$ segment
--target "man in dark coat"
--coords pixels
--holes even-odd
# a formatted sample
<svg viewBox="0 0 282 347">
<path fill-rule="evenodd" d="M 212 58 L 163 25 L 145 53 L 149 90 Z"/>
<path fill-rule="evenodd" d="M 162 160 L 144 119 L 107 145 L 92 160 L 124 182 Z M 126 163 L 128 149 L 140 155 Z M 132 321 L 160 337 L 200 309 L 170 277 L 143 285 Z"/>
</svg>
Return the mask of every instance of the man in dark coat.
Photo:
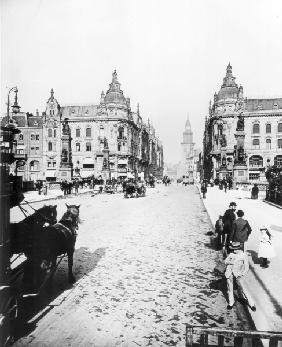
<svg viewBox="0 0 282 347">
<path fill-rule="evenodd" d="M 241 248 L 244 252 L 244 243 L 247 241 L 250 234 L 252 230 L 247 220 L 243 219 L 244 213 L 242 210 L 238 210 L 237 213 L 238 218 L 233 222 L 232 229 L 230 237 L 230 242 L 240 242 Z"/>
<path fill-rule="evenodd" d="M 231 202 L 229 206 L 229 209 L 226 210 L 223 217 L 223 225 L 224 223 L 223 232 L 223 247 L 227 247 L 227 249 L 230 242 L 230 236 L 232 231 L 232 227 L 233 223 L 236 219 L 235 211 L 237 206 L 235 202 Z"/>
</svg>

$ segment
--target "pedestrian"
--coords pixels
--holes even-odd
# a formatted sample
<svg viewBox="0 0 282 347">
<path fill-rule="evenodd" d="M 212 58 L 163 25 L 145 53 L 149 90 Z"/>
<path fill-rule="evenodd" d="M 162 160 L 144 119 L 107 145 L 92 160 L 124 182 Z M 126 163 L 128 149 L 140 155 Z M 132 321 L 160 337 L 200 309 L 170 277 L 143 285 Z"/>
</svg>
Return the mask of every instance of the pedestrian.
<svg viewBox="0 0 282 347">
<path fill-rule="evenodd" d="M 275 251 L 272 243 L 272 239 L 273 237 L 269 230 L 270 229 L 263 225 L 260 229 L 261 234 L 260 239 L 260 241 L 258 251 L 258 258 L 262 258 L 261 267 L 266 268 L 269 266 L 268 263 L 268 258 L 272 258 L 275 257 Z"/>
<path fill-rule="evenodd" d="M 249 270 L 249 266 L 248 257 L 244 251 L 241 248 L 240 242 L 233 242 L 230 246 L 230 252 L 231 252 L 225 260 L 225 264 L 226 266 L 225 271 L 225 275 L 227 282 L 227 288 L 228 304 L 227 309 L 232 309 L 235 303 L 234 296 L 234 280 L 236 281 L 237 287 L 244 300 L 250 307 L 252 311 L 256 311 L 256 307 L 253 299 L 248 291 L 246 287 L 246 276 Z"/>
<path fill-rule="evenodd" d="M 203 180 L 201 186 L 201 191 L 203 195 L 203 199 L 207 198 L 206 197 L 207 189 L 207 185 L 206 180 Z"/>
<path fill-rule="evenodd" d="M 227 182 L 225 178 L 222 180 L 222 183 L 225 193 L 227 192 Z"/>
<path fill-rule="evenodd" d="M 259 189 L 257 184 L 254 184 L 253 188 L 252 186 L 251 195 L 251 199 L 258 199 L 258 197 Z"/>
<path fill-rule="evenodd" d="M 241 248 L 244 252 L 244 243 L 247 241 L 250 234 L 252 230 L 247 220 L 243 219 L 244 213 L 242 210 L 238 210 L 237 213 L 238 218 L 234 221 L 232 225 L 232 229 L 230 237 L 230 242 L 240 242 L 241 246 Z"/>
<path fill-rule="evenodd" d="M 217 237 L 216 238 L 217 242 L 216 240 L 217 248 L 220 249 L 221 249 L 223 245 L 223 216 L 219 215 L 219 217 L 215 224 L 215 232 Z"/>
<path fill-rule="evenodd" d="M 75 194 L 78 194 L 79 184 L 78 180 L 77 178 L 74 182 Z"/>
<path fill-rule="evenodd" d="M 229 209 L 226 210 L 223 217 L 223 225 L 224 223 L 223 232 L 223 249 L 224 253 L 227 252 L 228 252 L 228 248 L 230 240 L 230 236 L 232 231 L 232 227 L 233 223 L 236 219 L 235 211 L 236 211 L 237 206 L 235 202 L 231 202 L 229 205 Z"/>
</svg>

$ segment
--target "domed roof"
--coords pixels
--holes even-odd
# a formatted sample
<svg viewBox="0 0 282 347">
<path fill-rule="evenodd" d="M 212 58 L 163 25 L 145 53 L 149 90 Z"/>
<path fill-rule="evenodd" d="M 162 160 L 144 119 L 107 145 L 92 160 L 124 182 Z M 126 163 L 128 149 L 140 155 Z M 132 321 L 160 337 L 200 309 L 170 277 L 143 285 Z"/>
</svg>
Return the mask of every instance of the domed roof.
<svg viewBox="0 0 282 347">
<path fill-rule="evenodd" d="M 117 79 L 117 75 L 116 70 L 115 70 L 112 75 L 112 81 L 110 85 L 109 84 L 109 89 L 106 93 L 104 100 L 105 103 L 114 103 L 124 105 L 126 105 L 126 99 L 123 94 L 123 92 L 120 88 L 120 84 Z"/>
<path fill-rule="evenodd" d="M 217 97 L 218 100 L 232 98 L 237 98 L 239 89 L 237 84 L 235 82 L 236 77 L 233 77 L 232 72 L 232 67 L 229 62 L 226 71 L 226 75 L 223 79 L 223 83 Z"/>
</svg>

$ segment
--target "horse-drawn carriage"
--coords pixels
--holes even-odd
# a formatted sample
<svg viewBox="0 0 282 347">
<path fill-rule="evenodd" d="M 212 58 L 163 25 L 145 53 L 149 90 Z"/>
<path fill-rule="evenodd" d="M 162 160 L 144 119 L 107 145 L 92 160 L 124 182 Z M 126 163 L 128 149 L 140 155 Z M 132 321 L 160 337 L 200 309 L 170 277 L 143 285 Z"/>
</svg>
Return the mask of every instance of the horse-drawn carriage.
<svg viewBox="0 0 282 347">
<path fill-rule="evenodd" d="M 146 188 L 144 184 L 142 183 L 136 183 L 132 181 L 130 182 L 126 182 L 126 184 L 124 186 L 124 196 L 125 198 L 134 197 L 138 198 L 139 197 L 145 197 L 146 193 Z"/>
<path fill-rule="evenodd" d="M 22 221 L 15 223 L 10 223 L 9 232 L 9 236 L 5 244 L 5 248 L 6 257 L 9 257 L 9 261 L 6 261 L 7 266 L 6 271 L 6 284 L 0 287 L 1 304 L 0 319 L 0 336 L 1 338 L 0 345 L 5 345 L 9 344 L 12 338 L 11 326 L 16 322 L 20 321 L 22 317 L 22 308 L 25 300 L 31 297 L 34 299 L 39 296 L 43 289 L 50 283 L 57 268 L 66 254 L 68 257 L 68 274 L 70 284 L 75 281 L 72 271 L 74 249 L 76 238 L 76 231 L 78 227 L 79 219 L 79 206 L 73 205 L 67 205 L 67 210 L 63 215 L 59 222 L 57 222 L 57 206 L 48 205 L 35 210 L 33 214 L 27 216 L 27 212 L 20 204 L 19 207 L 26 216 Z"/>
</svg>

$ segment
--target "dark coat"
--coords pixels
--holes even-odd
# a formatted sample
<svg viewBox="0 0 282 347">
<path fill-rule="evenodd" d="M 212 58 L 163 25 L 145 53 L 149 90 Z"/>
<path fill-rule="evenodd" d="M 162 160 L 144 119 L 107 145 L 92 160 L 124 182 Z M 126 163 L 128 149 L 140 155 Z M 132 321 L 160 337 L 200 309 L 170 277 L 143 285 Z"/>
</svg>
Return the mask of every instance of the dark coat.
<svg viewBox="0 0 282 347">
<path fill-rule="evenodd" d="M 233 222 L 231 235 L 230 236 L 230 241 L 239 242 L 246 242 L 252 230 L 247 220 L 244 219 L 239 217 L 238 219 Z"/>
<path fill-rule="evenodd" d="M 234 210 L 230 209 L 226 210 L 224 215 L 223 218 L 223 222 L 224 226 L 223 231 L 225 234 L 231 234 L 232 230 L 232 225 L 235 220 L 236 220 L 236 216 Z"/>
</svg>

